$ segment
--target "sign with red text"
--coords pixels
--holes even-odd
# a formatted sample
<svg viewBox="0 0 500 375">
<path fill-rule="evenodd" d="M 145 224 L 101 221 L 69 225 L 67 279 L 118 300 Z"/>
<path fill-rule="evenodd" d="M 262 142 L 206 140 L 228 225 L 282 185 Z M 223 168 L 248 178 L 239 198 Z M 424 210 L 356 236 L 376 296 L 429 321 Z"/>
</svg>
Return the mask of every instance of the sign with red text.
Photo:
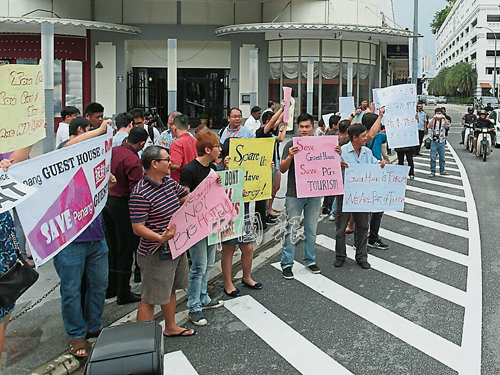
<svg viewBox="0 0 500 375">
<path fill-rule="evenodd" d="M 107 200 L 112 142 L 112 129 L 109 128 L 108 134 L 54 151 L 12 166 L 9 170 L 9 175 L 21 182 L 25 185 L 35 187 L 36 191 L 28 198 L 16 207 L 20 220 L 37 267 L 55 256 L 76 238 L 92 223 L 102 210 Z"/>
<path fill-rule="evenodd" d="M 338 145 L 338 136 L 309 136 L 305 137 L 293 137 L 293 145 L 300 149 L 294 156 L 295 173 L 297 193 L 297 198 L 318 197 L 343 194 L 343 187 L 342 174 L 340 164 L 341 159 L 339 154 L 334 150 Z"/>
<path fill-rule="evenodd" d="M 3 120 L 0 126 L 0 149 L 3 152 L 11 151 L 32 145 L 41 139 L 45 138 L 45 105 L 44 92 L 43 65 L 38 65 L 7 64 L 0 67 L 0 117 Z"/>
<path fill-rule="evenodd" d="M 378 164 L 350 164 L 349 168 L 345 168 L 345 191 L 343 201 L 343 212 L 372 212 L 395 211 L 403 211 L 409 168 L 408 166 L 403 166 L 387 164 L 383 168 Z"/>
<path fill-rule="evenodd" d="M 31 196 L 36 190 L 36 189 L 23 184 L 19 182 L 14 179 L 6 172 L 0 171 L 0 214 L 11 209 L 19 204 Z"/>
<path fill-rule="evenodd" d="M 376 93 L 379 107 L 385 107 L 385 113 L 383 119 L 383 123 L 386 129 L 388 145 L 391 149 L 419 145 L 418 132 L 418 120 L 415 119 L 415 115 L 417 106 L 417 92 L 415 84 L 405 84 L 392 86 L 385 88 L 377 89 Z"/>
<path fill-rule="evenodd" d="M 215 232 L 225 227 L 228 223 L 236 218 L 237 214 L 230 199 L 226 194 L 221 184 L 217 183 L 218 175 L 212 170 L 207 177 L 198 185 L 194 191 L 190 193 L 186 200 L 179 210 L 175 212 L 170 221 L 169 227 L 176 225 L 177 235 L 168 242 L 172 257 L 174 259 L 181 255 L 193 245 Z"/>
</svg>

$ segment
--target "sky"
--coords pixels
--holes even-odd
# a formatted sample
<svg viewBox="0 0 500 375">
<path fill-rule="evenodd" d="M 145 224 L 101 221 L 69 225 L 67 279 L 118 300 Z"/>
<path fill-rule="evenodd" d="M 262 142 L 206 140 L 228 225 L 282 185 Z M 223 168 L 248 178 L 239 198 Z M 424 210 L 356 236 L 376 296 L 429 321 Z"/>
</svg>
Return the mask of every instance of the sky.
<svg viewBox="0 0 500 375">
<path fill-rule="evenodd" d="M 436 11 L 443 9 L 446 5 L 446 0 L 418 0 L 419 4 L 419 11 L 418 15 L 419 19 L 419 33 L 424 36 L 423 45 L 423 54 L 432 55 L 434 65 L 435 63 L 435 37 L 431 31 L 430 24 Z M 413 18 L 414 0 L 393 0 L 394 4 L 395 22 L 402 28 L 408 28 L 413 31 Z"/>
</svg>

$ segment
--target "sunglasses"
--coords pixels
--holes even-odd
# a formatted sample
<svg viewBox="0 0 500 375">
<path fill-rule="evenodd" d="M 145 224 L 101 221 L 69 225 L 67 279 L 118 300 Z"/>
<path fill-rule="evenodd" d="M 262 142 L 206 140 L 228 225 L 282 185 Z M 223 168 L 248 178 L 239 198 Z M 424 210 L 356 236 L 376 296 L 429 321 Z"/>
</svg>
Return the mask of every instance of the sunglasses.
<svg viewBox="0 0 500 375">
<path fill-rule="evenodd" d="M 153 159 L 156 161 L 165 161 L 169 162 L 172 160 L 170 159 L 172 158 L 168 157 L 164 159 Z"/>
</svg>

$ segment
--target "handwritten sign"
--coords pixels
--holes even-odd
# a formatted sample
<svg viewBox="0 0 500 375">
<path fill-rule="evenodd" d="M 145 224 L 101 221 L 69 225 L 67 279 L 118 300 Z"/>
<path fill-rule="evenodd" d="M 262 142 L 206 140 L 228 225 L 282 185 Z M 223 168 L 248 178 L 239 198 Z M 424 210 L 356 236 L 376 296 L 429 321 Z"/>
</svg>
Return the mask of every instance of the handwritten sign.
<svg viewBox="0 0 500 375">
<path fill-rule="evenodd" d="M 274 138 L 242 139 L 232 138 L 230 142 L 230 154 L 229 169 L 243 168 L 245 170 L 244 177 L 245 180 L 244 185 L 247 195 L 244 200 L 247 202 L 263 200 L 271 198 L 272 182 L 272 172 L 271 167 L 274 145 Z"/>
<path fill-rule="evenodd" d="M 343 202 L 343 212 L 370 212 L 393 211 L 403 211 L 406 187 L 407 183 L 409 166 L 387 165 L 382 169 L 379 164 L 353 164 L 345 170 L 345 181 L 344 179 L 345 190 Z"/>
<path fill-rule="evenodd" d="M 217 172 L 222 180 L 222 186 L 226 194 L 231 201 L 234 209 L 237 213 L 237 217 L 215 232 L 210 235 L 208 239 L 209 246 L 210 245 L 235 238 L 240 237 L 243 231 L 244 221 L 244 207 L 243 196 L 244 174 L 244 169 L 236 169 L 234 170 L 230 170 Z"/>
<path fill-rule="evenodd" d="M 350 96 L 351 97 L 339 97 L 339 110 L 342 119 L 348 119 L 351 114 L 355 112 L 354 97 Z"/>
<path fill-rule="evenodd" d="M 14 179 L 6 172 L 0 171 L 0 214 L 11 209 L 25 200 L 31 196 L 36 190 L 36 189 L 23 184 L 19 182 Z"/>
<path fill-rule="evenodd" d="M 45 137 L 45 107 L 43 73 L 43 69 L 42 65 L 33 65 L 9 64 L 0 66 L 0 116 L 3 120 L 0 126 L 0 151 L 7 152 L 32 145 Z"/>
<path fill-rule="evenodd" d="M 388 144 L 390 148 L 395 148 L 419 145 L 418 134 L 418 122 L 415 117 L 417 102 L 416 89 L 415 84 L 403 84 L 380 89 L 376 92 L 381 106 L 385 106 L 384 124 L 386 128 Z"/>
<path fill-rule="evenodd" d="M 169 245 L 173 259 L 177 258 L 192 246 L 212 233 L 216 232 L 227 225 L 231 221 L 237 217 L 236 212 L 230 200 L 226 194 L 221 184 L 217 183 L 217 175 L 213 170 L 208 175 L 188 197 L 182 206 L 172 217 L 169 226 L 175 224 L 177 228 L 177 235 L 169 241 Z"/>
<path fill-rule="evenodd" d="M 334 149 L 338 144 L 338 136 L 311 136 L 307 137 L 293 137 L 293 146 L 299 147 L 299 151 L 295 154 L 294 159 L 296 181 L 297 193 L 297 198 L 319 197 L 342 194 L 343 190 L 342 174 L 340 165 L 341 157 Z"/>
<path fill-rule="evenodd" d="M 287 127 L 287 131 L 293 131 L 294 127 L 295 106 L 296 100 L 295 102 L 295 98 L 291 97 L 290 101 L 291 101 L 289 112 L 289 118 L 288 122 L 285 122 Z"/>
<path fill-rule="evenodd" d="M 330 113 L 328 114 L 322 115 L 322 118 L 324 123 L 327 128 L 329 127 L 329 121 L 332 115 L 333 117 L 334 113 Z"/>
<path fill-rule="evenodd" d="M 56 255 L 84 231 L 100 213 L 107 200 L 112 142 L 112 130 L 110 126 L 107 134 L 55 151 L 40 156 L 12 166 L 9 170 L 9 175 L 28 186 L 36 187 L 36 191 L 28 198 L 16 206 L 17 211 L 34 259 L 38 267 Z"/>
<path fill-rule="evenodd" d="M 373 97 L 373 101 L 375 105 L 375 109 L 374 113 L 379 114 L 379 110 L 381 106 L 380 103 L 380 101 L 378 95 L 378 91 L 381 89 L 375 88 L 377 89 L 372 89 Z"/>
</svg>

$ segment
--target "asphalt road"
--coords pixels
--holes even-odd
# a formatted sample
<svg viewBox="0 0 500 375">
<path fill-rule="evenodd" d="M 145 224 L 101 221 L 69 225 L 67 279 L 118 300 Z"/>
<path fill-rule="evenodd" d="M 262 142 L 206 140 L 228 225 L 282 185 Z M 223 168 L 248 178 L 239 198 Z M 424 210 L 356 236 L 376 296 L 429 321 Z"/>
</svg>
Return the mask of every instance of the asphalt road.
<svg viewBox="0 0 500 375">
<path fill-rule="evenodd" d="M 381 237 L 390 245 L 389 251 L 372 250 L 368 259 L 372 266 L 371 270 L 363 270 L 350 258 L 341 269 L 334 268 L 334 223 L 323 218 L 318 227 L 317 248 L 317 262 L 323 272 L 314 276 L 302 267 L 302 244 L 299 244 L 294 267 L 295 279 L 288 282 L 282 278 L 279 263 L 280 244 L 275 247 L 277 254 L 254 271 L 254 278 L 264 284 L 264 290 L 254 291 L 242 287 L 243 297 L 227 301 L 224 307 L 207 312 L 208 326 L 198 328 L 195 337 L 165 340 L 166 371 L 176 368 L 186 374 L 269 374 L 319 374 L 500 374 L 500 304 L 498 300 L 500 286 L 500 262 L 497 258 L 496 234 L 500 230 L 496 187 L 500 150 L 495 150 L 486 162 L 474 157 L 458 144 L 460 137 L 459 114 L 449 113 L 453 120 L 446 156 L 446 168 L 450 175 L 429 178 L 429 153 L 425 149 L 416 161 L 416 180 L 409 182 L 405 211 L 401 213 L 386 213 L 382 221 Z M 214 298 L 223 298 L 220 281 L 214 290 Z M 354 240 L 350 234 L 348 244 Z"/>
</svg>

